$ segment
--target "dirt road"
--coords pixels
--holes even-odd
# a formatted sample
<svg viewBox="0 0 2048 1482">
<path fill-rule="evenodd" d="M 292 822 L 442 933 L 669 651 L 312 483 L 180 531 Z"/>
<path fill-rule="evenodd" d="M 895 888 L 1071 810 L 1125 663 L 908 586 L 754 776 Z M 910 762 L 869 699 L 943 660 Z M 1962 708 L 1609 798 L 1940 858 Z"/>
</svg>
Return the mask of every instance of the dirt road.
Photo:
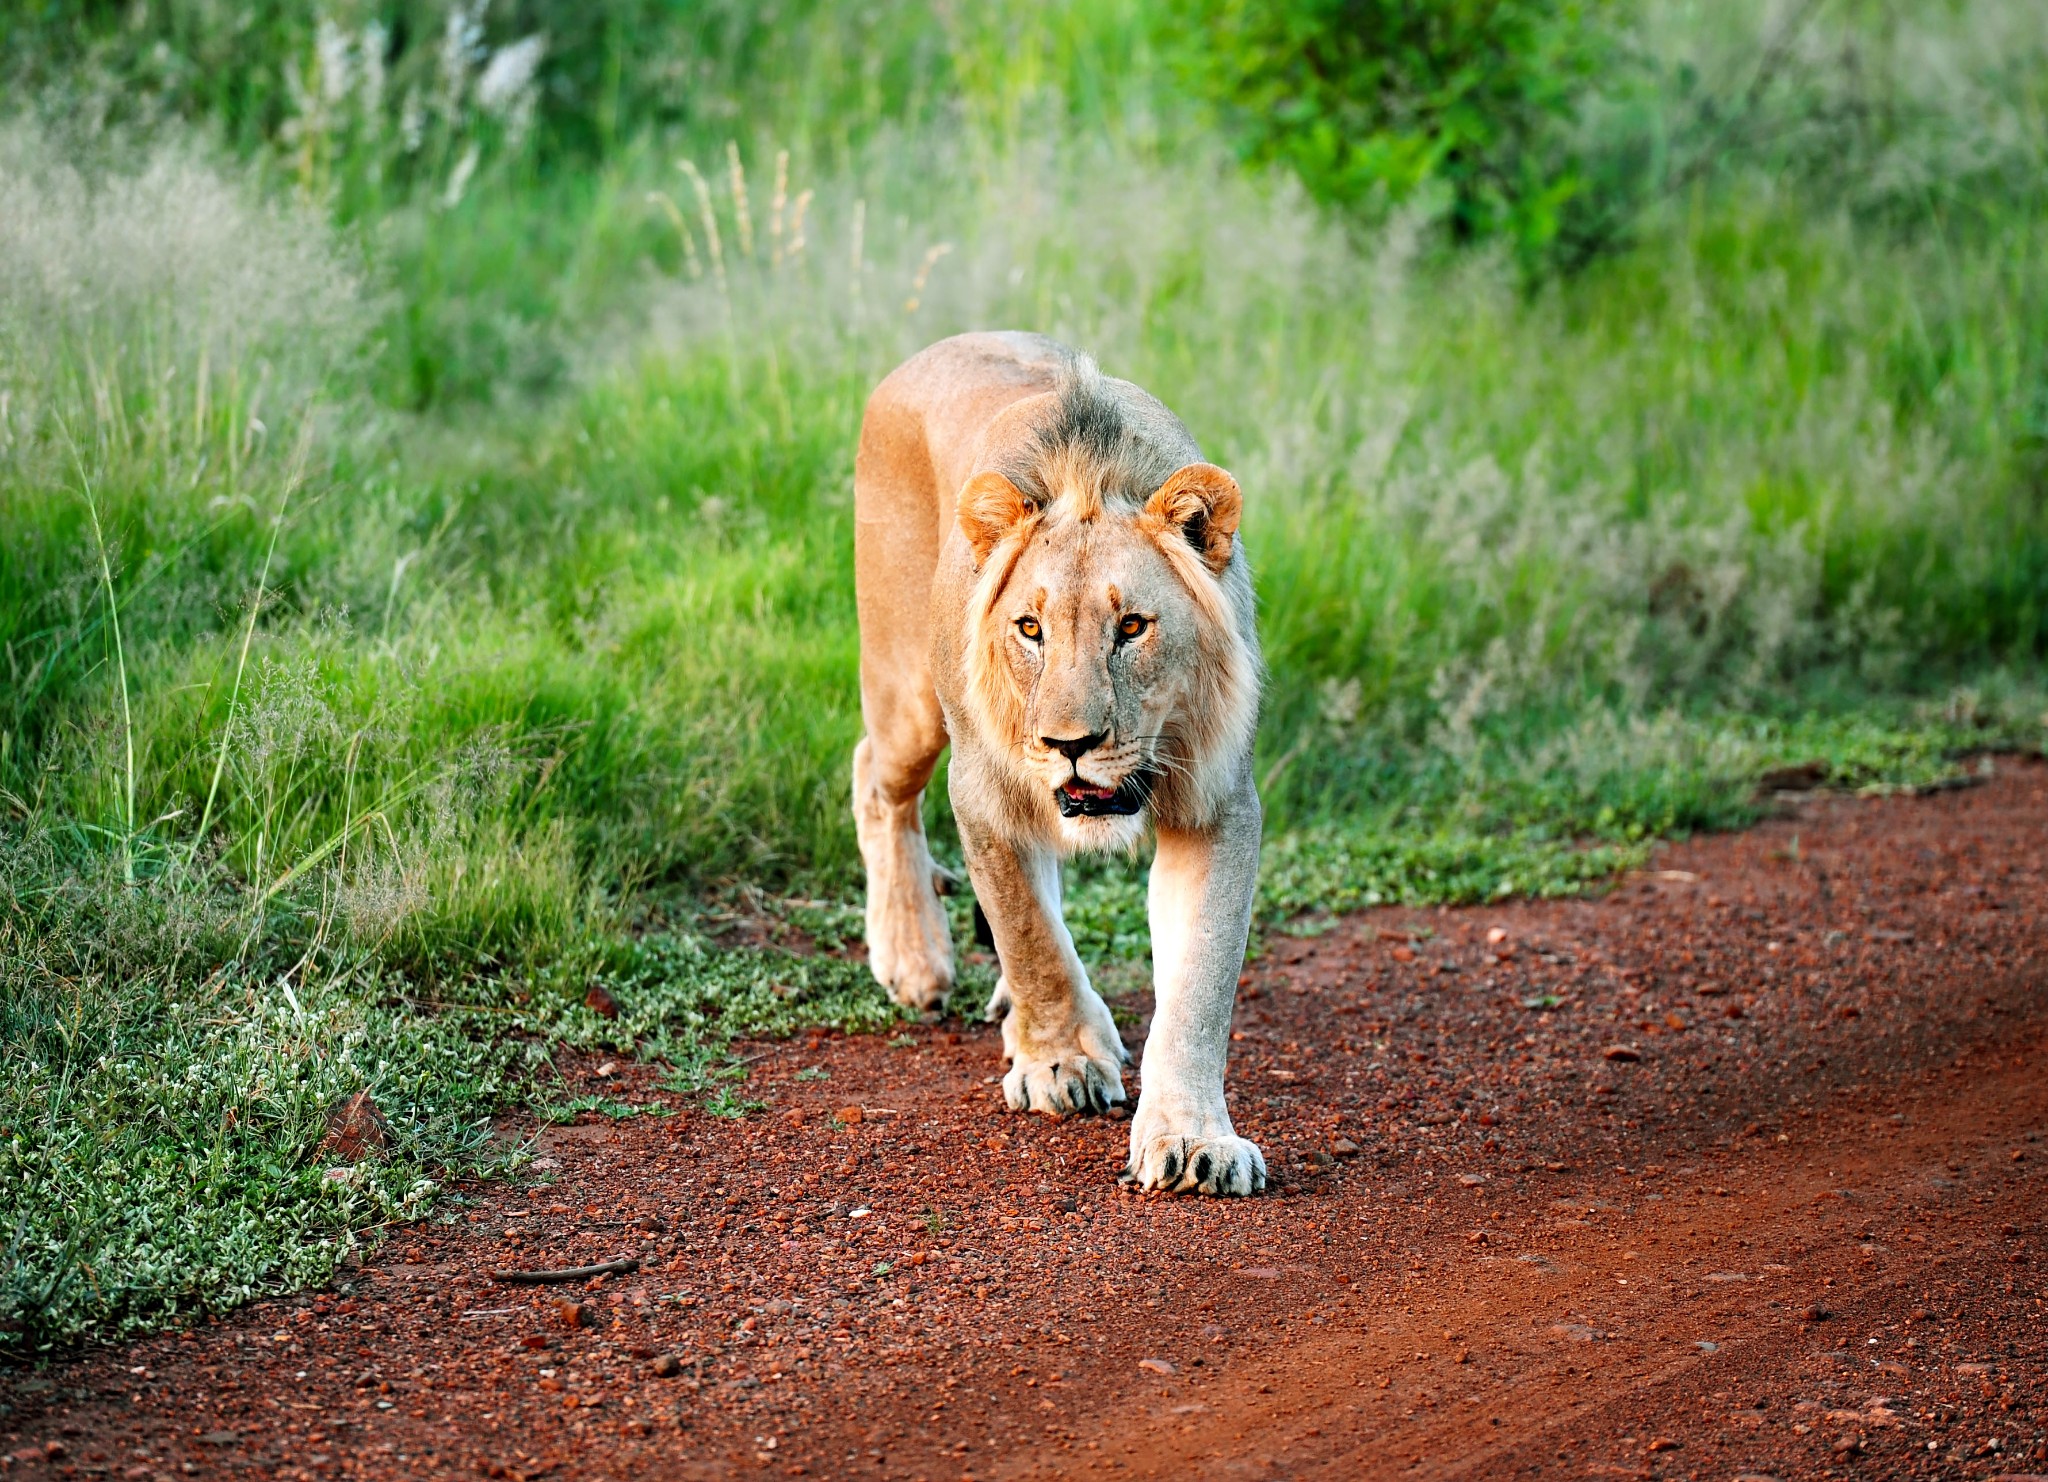
<svg viewBox="0 0 2048 1482">
<path fill-rule="evenodd" d="M 949 1024 L 884 1041 L 800 1040 L 765 1055 L 750 1085 L 771 1107 L 738 1124 L 691 1113 L 548 1132 L 534 1180 L 480 1190 L 457 1222 L 402 1231 L 338 1290 L 265 1303 L 195 1331 L 0 1377 L 0 1443 L 11 1476 L 1070 1477 L 1988 1477 L 2048 1471 L 2048 767 L 2004 760 L 1986 786 L 1929 798 L 1806 801 L 1767 827 L 1666 849 L 1650 871 L 1599 901 L 1363 915 L 1313 939 L 1276 938 L 1246 980 L 1231 1074 L 1239 1127 L 1265 1145 L 1278 1188 L 1266 1199 L 1229 1204 L 1135 1197 L 1117 1189 L 1126 1126 L 1114 1120 L 1059 1124 L 1000 1113 L 994 1030 Z M 638 1272 L 565 1288 L 509 1287 L 487 1273 L 574 1264 L 637 1255 Z M 643 1070 L 588 1063 L 586 1088 L 655 1099 Z"/>
</svg>

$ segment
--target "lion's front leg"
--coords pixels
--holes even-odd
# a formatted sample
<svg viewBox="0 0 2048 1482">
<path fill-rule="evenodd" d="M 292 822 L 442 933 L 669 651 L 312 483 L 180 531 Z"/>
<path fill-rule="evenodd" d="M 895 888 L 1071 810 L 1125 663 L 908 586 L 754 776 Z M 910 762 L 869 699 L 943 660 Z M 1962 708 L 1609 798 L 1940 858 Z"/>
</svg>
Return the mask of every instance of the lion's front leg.
<svg viewBox="0 0 2048 1482">
<path fill-rule="evenodd" d="M 1222 1195 L 1251 1195 L 1263 1190 L 1268 1175 L 1260 1148 L 1236 1135 L 1226 1105 L 1224 1085 L 1231 1017 L 1249 929 L 1259 851 L 1260 817 L 1257 799 L 1248 792 L 1225 819 L 1197 832 L 1160 828 L 1148 899 L 1155 973 L 1155 1014 L 1143 1057 L 1141 1096 L 1132 1123 L 1127 1180 L 1143 1188 Z"/>
<path fill-rule="evenodd" d="M 1001 1016 L 1004 1050 L 1010 1066 L 1002 1085 L 1010 1109 L 1060 1115 L 1103 1111 L 1126 1100 L 1121 1068 L 1129 1059 L 1107 1005 L 1091 986 L 1061 916 L 1058 864 L 1052 852 L 988 837 L 963 818 L 962 832 L 975 891 L 989 922 L 1004 975 L 988 1008 L 991 1019 Z"/>
</svg>

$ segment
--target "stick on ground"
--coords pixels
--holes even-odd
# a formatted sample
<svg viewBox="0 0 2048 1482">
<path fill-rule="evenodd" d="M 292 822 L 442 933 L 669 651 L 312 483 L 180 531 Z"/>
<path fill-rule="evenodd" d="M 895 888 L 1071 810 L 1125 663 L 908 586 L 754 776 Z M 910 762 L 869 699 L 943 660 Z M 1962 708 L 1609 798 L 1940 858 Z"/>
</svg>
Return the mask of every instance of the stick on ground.
<svg viewBox="0 0 2048 1482">
<path fill-rule="evenodd" d="M 516 1284 L 546 1284 L 579 1281 L 606 1275 L 627 1274 L 638 1270 L 640 1264 L 637 1258 L 626 1257 L 593 1265 L 562 1269 L 529 1271 L 507 1270 L 493 1270 L 490 1274 L 492 1279 L 500 1282 Z"/>
</svg>

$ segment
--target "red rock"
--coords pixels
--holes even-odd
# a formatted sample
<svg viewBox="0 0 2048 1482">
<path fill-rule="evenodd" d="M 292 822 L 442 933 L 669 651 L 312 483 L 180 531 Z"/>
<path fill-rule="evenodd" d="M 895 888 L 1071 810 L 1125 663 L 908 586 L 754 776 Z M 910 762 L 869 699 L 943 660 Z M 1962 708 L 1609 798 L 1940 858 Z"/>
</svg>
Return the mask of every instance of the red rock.
<svg viewBox="0 0 2048 1482">
<path fill-rule="evenodd" d="M 584 1002 L 586 1007 L 606 1018 L 613 1019 L 617 1018 L 620 1011 L 617 1002 L 601 984 L 593 984 L 587 991 Z"/>
<path fill-rule="evenodd" d="M 1139 1361 L 1138 1368 L 1163 1376 L 1170 1376 L 1177 1372 L 1176 1366 L 1169 1361 L 1158 1358 L 1146 1358 Z"/>
<path fill-rule="evenodd" d="M 856 1105 L 841 1108 L 834 1113 L 835 1119 L 841 1123 L 847 1125 L 859 1124 L 863 1119 L 863 1109 Z"/>
</svg>

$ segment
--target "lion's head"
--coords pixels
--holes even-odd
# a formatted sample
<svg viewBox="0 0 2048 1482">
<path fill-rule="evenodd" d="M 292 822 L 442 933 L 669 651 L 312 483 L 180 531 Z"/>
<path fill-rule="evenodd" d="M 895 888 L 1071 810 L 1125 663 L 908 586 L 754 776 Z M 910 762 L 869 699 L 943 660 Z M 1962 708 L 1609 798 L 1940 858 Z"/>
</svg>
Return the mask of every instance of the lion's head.
<svg viewBox="0 0 2048 1482">
<path fill-rule="evenodd" d="M 1244 766 L 1256 721 L 1259 667 L 1249 582 L 1237 538 L 1242 496 L 1230 473 L 1202 461 L 1173 467 L 1167 452 L 1116 417 L 1114 404 L 1076 407 L 1085 397 L 1103 401 L 1098 382 L 1069 380 L 1019 455 L 970 479 L 958 498 L 958 521 L 978 573 L 965 615 L 966 698 L 981 732 L 1009 771 L 1010 790 L 1070 849 L 1130 848 L 1142 837 L 1145 811 L 1186 826 L 1203 822 Z"/>
</svg>

